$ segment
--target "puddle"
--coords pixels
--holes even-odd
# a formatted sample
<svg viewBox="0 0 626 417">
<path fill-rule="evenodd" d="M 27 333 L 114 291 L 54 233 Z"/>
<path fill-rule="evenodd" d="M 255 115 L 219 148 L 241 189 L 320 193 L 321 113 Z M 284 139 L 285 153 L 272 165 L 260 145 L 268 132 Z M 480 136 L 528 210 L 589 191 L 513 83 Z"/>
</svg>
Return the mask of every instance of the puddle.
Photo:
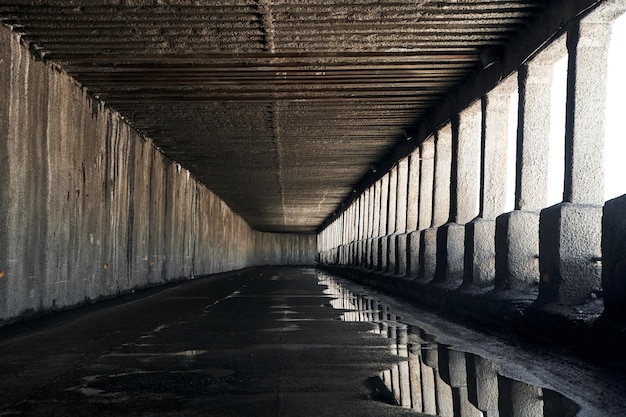
<svg viewBox="0 0 626 417">
<path fill-rule="evenodd" d="M 160 357 L 172 356 L 187 357 L 193 357 L 205 354 L 208 351 L 204 350 L 185 350 L 187 351 L 173 352 L 135 352 L 131 353 L 123 352 L 114 352 L 103 355 L 103 357 L 147 357 L 151 356 Z"/>
<path fill-rule="evenodd" d="M 374 326 L 373 332 L 389 339 L 391 352 L 400 359 L 397 364 L 366 381 L 374 399 L 432 416 L 461 417 L 521 416 L 526 417 L 572 417 L 577 415 L 580 409 L 576 403 L 557 392 L 503 376 L 492 361 L 468 352 L 461 351 L 435 341 L 435 337 L 414 326 L 402 322 L 402 318 L 394 313 L 387 305 L 371 296 L 352 292 L 331 276 L 321 273 L 319 277 L 319 283 L 328 287 L 324 292 L 334 298 L 330 303 L 335 309 L 344 310 L 341 320 L 353 322 L 371 322 Z"/>
</svg>

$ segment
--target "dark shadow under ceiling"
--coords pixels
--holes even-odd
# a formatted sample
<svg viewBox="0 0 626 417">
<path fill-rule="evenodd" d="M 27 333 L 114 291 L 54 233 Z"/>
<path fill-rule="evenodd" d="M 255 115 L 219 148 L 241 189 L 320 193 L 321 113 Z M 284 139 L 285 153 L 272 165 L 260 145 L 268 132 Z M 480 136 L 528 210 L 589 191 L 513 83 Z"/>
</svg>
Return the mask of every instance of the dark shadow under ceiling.
<svg viewBox="0 0 626 417">
<path fill-rule="evenodd" d="M 503 46 L 542 11 L 547 1 L 397 0 L 393 1 L 181 0 L 17 0 L 0 2 L 0 21 L 12 27 L 39 57 L 64 69 L 94 95 L 124 116 L 135 129 L 151 138 L 166 155 L 180 163 L 257 230 L 279 232 L 313 232 L 334 213 L 379 161 L 479 66 L 479 54 L 489 47 Z"/>
</svg>

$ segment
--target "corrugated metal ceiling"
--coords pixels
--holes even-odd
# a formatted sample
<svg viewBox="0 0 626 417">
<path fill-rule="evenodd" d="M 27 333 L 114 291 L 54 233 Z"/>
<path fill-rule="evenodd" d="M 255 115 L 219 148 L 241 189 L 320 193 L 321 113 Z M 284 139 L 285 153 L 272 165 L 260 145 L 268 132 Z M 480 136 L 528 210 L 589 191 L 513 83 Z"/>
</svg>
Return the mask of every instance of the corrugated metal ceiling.
<svg viewBox="0 0 626 417">
<path fill-rule="evenodd" d="M 164 153 L 180 163 L 259 231 L 313 232 L 332 214 L 383 156 L 453 90 L 465 81 L 479 65 L 479 54 L 488 47 L 504 45 L 545 7 L 546 1 L 395 0 L 391 1 L 175 0 L 26 0 L 0 2 L 0 20 L 17 31 L 37 55 L 60 66 L 95 95 L 126 117 L 131 125 L 154 140 Z"/>
</svg>

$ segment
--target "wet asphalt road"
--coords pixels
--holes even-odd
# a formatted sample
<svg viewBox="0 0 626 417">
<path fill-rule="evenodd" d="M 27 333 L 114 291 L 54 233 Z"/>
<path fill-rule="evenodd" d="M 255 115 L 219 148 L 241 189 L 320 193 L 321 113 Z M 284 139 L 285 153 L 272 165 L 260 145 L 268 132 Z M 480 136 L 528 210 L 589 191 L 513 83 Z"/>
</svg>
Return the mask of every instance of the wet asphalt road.
<svg viewBox="0 0 626 417">
<path fill-rule="evenodd" d="M 618 369 L 596 366 L 569 355 L 563 349 L 536 345 L 505 334 L 500 336 L 470 329 L 361 286 L 308 268 L 266 267 L 233 272 L 152 289 L 22 323 L 0 328 L 0 416 L 398 416 L 424 415 L 380 400 L 389 400 L 383 380 L 398 388 L 408 381 L 400 393 L 411 391 L 411 401 L 422 401 L 418 410 L 430 410 L 428 414 L 475 416 L 481 414 L 467 402 L 477 400 L 468 390 L 476 375 L 476 364 L 492 369 L 500 416 L 530 416 L 522 410 L 512 414 L 511 386 L 529 393 L 543 391 L 531 401 L 534 405 L 545 401 L 544 410 L 532 417 L 622 417 L 626 415 L 626 376 Z M 466 379 L 467 385 L 452 387 L 452 356 L 467 363 L 454 374 Z M 421 394 L 412 392 L 421 383 Z"/>
<path fill-rule="evenodd" d="M 6 329 L 0 335 L 0 416 L 22 415 L 63 416 L 380 416 L 417 415 L 410 411 L 372 399 L 366 381 L 398 361 L 390 352 L 388 340 L 371 332 L 372 324 L 340 321 L 340 310 L 333 309 L 314 268 L 259 268 L 210 277 L 151 292 L 147 297 L 123 300 L 71 312 L 64 315 Z"/>
</svg>

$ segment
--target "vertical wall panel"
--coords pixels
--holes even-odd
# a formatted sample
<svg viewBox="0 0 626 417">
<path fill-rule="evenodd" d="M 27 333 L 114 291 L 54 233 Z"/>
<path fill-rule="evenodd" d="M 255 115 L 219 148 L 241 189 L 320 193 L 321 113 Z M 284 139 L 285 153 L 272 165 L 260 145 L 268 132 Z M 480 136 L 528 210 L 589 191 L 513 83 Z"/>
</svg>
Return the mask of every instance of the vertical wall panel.
<svg viewBox="0 0 626 417">
<path fill-rule="evenodd" d="M 140 287 L 260 264 L 313 264 L 316 242 L 316 235 L 268 234 L 254 231 L 220 199 L 190 176 L 189 172 L 160 153 L 149 140 L 130 128 L 120 116 L 92 98 L 68 75 L 32 58 L 6 28 L 0 27 L 0 187 L 0 323 L 31 313 L 77 305 L 85 300 L 111 296 Z"/>
</svg>

